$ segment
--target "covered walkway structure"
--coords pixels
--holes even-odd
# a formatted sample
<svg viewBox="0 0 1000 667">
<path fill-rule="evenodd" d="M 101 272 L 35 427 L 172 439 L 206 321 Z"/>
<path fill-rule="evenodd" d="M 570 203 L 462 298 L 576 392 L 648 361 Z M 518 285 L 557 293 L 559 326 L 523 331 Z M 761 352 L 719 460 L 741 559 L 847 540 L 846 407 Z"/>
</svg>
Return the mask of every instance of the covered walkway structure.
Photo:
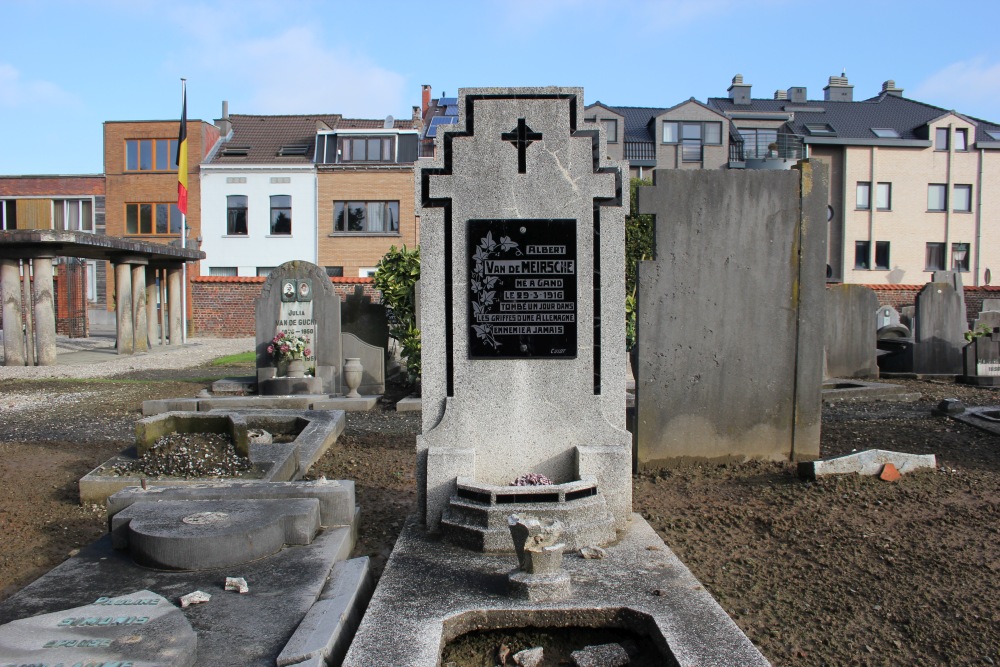
<svg viewBox="0 0 1000 667">
<path fill-rule="evenodd" d="M 44 230 L 0 231 L 0 292 L 2 296 L 5 366 L 28 365 L 52 365 L 56 364 L 56 333 L 53 285 L 53 259 L 57 257 L 74 257 L 110 261 L 114 266 L 117 348 L 118 355 L 145 352 L 157 341 L 156 305 L 158 301 L 167 307 L 159 342 L 166 344 L 165 335 L 169 328 L 169 344 L 180 345 L 182 341 L 182 275 L 185 262 L 205 259 L 205 253 L 196 250 L 83 232 Z M 165 288 L 165 294 L 157 295 L 157 277 Z"/>
</svg>

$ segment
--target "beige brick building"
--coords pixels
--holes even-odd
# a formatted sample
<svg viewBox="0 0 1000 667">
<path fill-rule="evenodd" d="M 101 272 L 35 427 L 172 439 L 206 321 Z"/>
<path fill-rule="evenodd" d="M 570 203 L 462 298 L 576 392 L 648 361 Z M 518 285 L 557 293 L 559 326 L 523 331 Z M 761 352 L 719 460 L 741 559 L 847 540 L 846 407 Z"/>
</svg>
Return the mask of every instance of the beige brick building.
<svg viewBox="0 0 1000 667">
<path fill-rule="evenodd" d="M 961 270 L 966 286 L 987 284 L 1000 266 L 1000 125 L 906 98 L 890 79 L 876 96 L 856 102 L 847 76 L 830 76 L 822 100 L 809 100 L 806 87 L 793 86 L 767 99 L 752 98 L 751 87 L 737 74 L 724 98 L 709 98 L 704 106 L 695 99 L 667 109 L 593 105 L 587 109 L 587 120 L 621 119 L 625 126 L 620 152 L 631 164 L 633 176 L 649 176 L 652 168 L 683 168 L 786 169 L 805 156 L 830 165 L 828 281 L 873 284 L 923 284 L 936 269 Z M 721 141 L 716 142 L 715 119 L 724 121 Z M 608 154 L 617 150 L 609 143 Z"/>
</svg>

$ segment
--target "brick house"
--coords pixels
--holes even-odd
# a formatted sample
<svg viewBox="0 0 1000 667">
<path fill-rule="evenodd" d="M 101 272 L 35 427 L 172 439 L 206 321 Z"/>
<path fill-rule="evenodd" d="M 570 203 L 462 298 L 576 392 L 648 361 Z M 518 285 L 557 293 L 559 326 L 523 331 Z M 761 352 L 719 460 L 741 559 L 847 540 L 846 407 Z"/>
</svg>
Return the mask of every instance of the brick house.
<svg viewBox="0 0 1000 667">
<path fill-rule="evenodd" d="M 671 108 L 618 107 L 596 104 L 587 107 L 585 121 L 625 124 L 620 147 L 608 142 L 609 155 L 620 149 L 634 176 L 649 177 L 653 168 L 787 169 L 804 156 L 830 165 L 828 281 L 867 284 L 923 284 L 935 270 L 954 269 L 963 272 L 966 286 L 986 285 L 1000 261 L 1000 125 L 906 98 L 890 79 L 875 97 L 855 102 L 847 76 L 831 76 L 822 100 L 809 100 L 805 86 L 776 91 L 772 100 L 751 97 L 751 86 L 736 75 L 726 97 L 710 98 L 703 104 L 693 99 Z"/>
<path fill-rule="evenodd" d="M 212 276 L 263 276 L 281 263 L 292 260 L 306 260 L 325 267 L 330 276 L 368 276 L 391 245 L 415 245 L 418 241 L 413 192 L 413 164 L 417 157 L 419 117 L 405 120 L 346 119 L 337 114 L 291 115 L 230 115 L 224 104 L 223 117 L 217 123 L 224 142 L 201 165 L 201 209 L 203 249 L 208 256 L 203 273 Z"/>
</svg>

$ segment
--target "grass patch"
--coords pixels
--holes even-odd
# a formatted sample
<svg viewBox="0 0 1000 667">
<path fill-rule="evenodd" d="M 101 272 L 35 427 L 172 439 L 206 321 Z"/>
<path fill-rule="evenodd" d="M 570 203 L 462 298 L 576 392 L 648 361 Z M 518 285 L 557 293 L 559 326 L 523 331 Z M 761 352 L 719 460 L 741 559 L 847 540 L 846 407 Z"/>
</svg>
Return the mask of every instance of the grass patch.
<svg viewBox="0 0 1000 667">
<path fill-rule="evenodd" d="M 256 352 L 251 350 L 251 351 L 228 355 L 211 360 L 210 365 L 215 366 L 234 366 L 256 364 Z"/>
</svg>

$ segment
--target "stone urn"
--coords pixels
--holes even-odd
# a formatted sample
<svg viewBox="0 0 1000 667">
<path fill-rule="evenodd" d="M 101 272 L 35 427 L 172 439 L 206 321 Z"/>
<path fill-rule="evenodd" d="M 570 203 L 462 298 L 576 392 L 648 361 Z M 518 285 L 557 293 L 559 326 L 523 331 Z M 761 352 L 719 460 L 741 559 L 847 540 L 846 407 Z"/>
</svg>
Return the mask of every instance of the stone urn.
<svg viewBox="0 0 1000 667">
<path fill-rule="evenodd" d="M 343 369 L 343 377 L 345 385 L 348 390 L 345 397 L 351 398 L 355 398 L 359 397 L 357 389 L 360 385 L 362 379 L 363 367 L 359 358 L 346 358 Z"/>
<path fill-rule="evenodd" d="M 286 372 L 286 376 L 292 378 L 300 378 L 305 377 L 305 360 L 299 357 L 291 359 L 288 363 Z"/>
</svg>

